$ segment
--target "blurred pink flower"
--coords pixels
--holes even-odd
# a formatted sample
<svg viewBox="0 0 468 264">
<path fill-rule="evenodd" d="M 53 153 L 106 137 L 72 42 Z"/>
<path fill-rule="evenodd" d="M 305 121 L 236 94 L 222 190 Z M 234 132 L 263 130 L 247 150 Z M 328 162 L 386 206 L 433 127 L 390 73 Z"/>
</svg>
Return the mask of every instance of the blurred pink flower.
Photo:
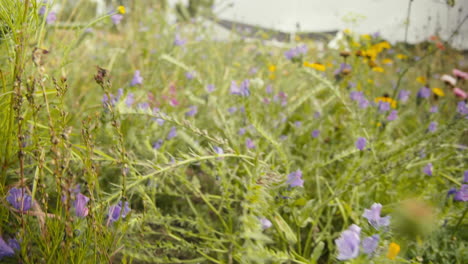
<svg viewBox="0 0 468 264">
<path fill-rule="evenodd" d="M 463 99 L 467 99 L 468 97 L 467 93 L 461 89 L 456 87 L 456 88 L 453 89 L 453 92 L 455 95 L 456 96 Z"/>
<path fill-rule="evenodd" d="M 468 73 L 457 69 L 453 69 L 452 74 L 453 72 L 453 75 L 460 79 L 467 80 L 468 80 Z"/>
</svg>

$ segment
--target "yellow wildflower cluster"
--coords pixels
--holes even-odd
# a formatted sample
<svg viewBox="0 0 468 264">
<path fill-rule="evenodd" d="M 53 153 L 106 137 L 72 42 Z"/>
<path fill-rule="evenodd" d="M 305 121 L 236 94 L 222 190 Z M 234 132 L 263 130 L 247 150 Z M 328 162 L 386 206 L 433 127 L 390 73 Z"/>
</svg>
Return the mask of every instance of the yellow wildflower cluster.
<svg viewBox="0 0 468 264">
<path fill-rule="evenodd" d="M 416 78 L 416 81 L 422 84 L 426 84 L 427 80 L 426 77 L 422 76 L 420 76 Z"/>
<path fill-rule="evenodd" d="M 370 58 L 371 60 L 375 60 L 378 55 L 385 49 L 390 49 L 391 47 L 391 46 L 387 41 L 383 41 L 373 45 L 368 49 L 364 51 L 363 50 L 363 55 Z"/>
<path fill-rule="evenodd" d="M 375 66 L 377 67 L 373 67 L 372 70 L 376 72 L 382 72 L 380 73 L 384 72 L 384 69 L 381 67 Z"/>
<path fill-rule="evenodd" d="M 403 54 L 397 54 L 396 57 L 401 60 L 404 60 L 408 58 L 409 57 Z"/>
<path fill-rule="evenodd" d="M 392 108 L 396 108 L 397 104 L 397 102 L 391 98 L 389 97 L 378 97 L 374 99 L 375 103 L 384 102 L 385 102 L 389 103 Z"/>
<path fill-rule="evenodd" d="M 388 58 L 384 59 L 383 58 L 382 63 L 388 65 L 393 64 L 393 60 Z"/>
<path fill-rule="evenodd" d="M 124 6 L 120 5 L 119 7 L 118 5 L 117 11 L 121 14 L 125 14 L 126 12 L 126 10 Z"/>
<path fill-rule="evenodd" d="M 309 67 L 319 71 L 324 71 L 326 70 L 326 66 L 322 64 L 318 63 L 310 63 L 306 61 L 303 65 L 306 67 Z"/>
<path fill-rule="evenodd" d="M 445 96 L 445 94 L 443 90 L 439 88 L 432 88 L 433 93 L 438 96 L 441 97 Z"/>
<path fill-rule="evenodd" d="M 270 65 L 269 64 L 268 69 L 270 72 L 275 72 L 276 70 L 276 66 L 274 65 Z"/>
<path fill-rule="evenodd" d="M 394 260 L 400 251 L 400 246 L 397 244 L 393 242 L 391 243 L 390 243 L 387 255 L 387 258 Z"/>
</svg>

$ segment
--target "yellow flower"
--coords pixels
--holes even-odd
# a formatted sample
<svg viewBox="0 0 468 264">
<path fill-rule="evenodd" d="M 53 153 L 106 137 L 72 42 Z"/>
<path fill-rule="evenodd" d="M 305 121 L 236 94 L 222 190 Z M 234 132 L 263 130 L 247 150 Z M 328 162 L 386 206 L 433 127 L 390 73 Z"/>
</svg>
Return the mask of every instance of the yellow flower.
<svg viewBox="0 0 468 264">
<path fill-rule="evenodd" d="M 433 93 L 440 97 L 446 96 L 445 95 L 445 94 L 443 90 L 439 88 L 432 88 Z"/>
<path fill-rule="evenodd" d="M 390 243 L 387 255 L 387 258 L 394 260 L 400 251 L 400 246 L 397 244 L 393 242 L 391 243 Z"/>
<path fill-rule="evenodd" d="M 391 46 L 387 41 L 383 41 L 383 42 L 378 43 L 374 45 L 377 48 L 381 51 L 384 49 L 390 49 L 391 47 Z"/>
<path fill-rule="evenodd" d="M 381 67 L 380 67 L 376 66 L 378 67 L 373 67 L 372 70 L 376 72 L 382 72 L 380 73 L 384 72 L 384 69 Z"/>
<path fill-rule="evenodd" d="M 300 41 L 301 39 L 302 38 L 298 35 L 296 35 L 295 38 L 296 41 Z"/>
<path fill-rule="evenodd" d="M 397 54 L 396 57 L 401 60 L 404 60 L 408 58 L 409 57 L 403 54 Z"/>
<path fill-rule="evenodd" d="M 270 65 L 269 64 L 268 69 L 270 72 L 275 72 L 276 70 L 276 66 L 274 65 Z"/>
<path fill-rule="evenodd" d="M 362 37 L 361 38 L 365 40 L 371 40 L 371 36 L 368 34 L 364 34 L 360 36 Z"/>
<path fill-rule="evenodd" d="M 119 13 L 124 14 L 126 13 L 126 10 L 124 6 L 120 5 L 117 9 Z"/>
<path fill-rule="evenodd" d="M 352 46 L 357 48 L 361 47 L 361 44 L 355 41 L 352 41 L 351 44 Z"/>
<path fill-rule="evenodd" d="M 389 103 L 392 108 L 396 108 L 397 102 L 391 98 L 389 97 L 378 97 L 374 99 L 375 103 L 381 102 L 385 102 Z"/>
<path fill-rule="evenodd" d="M 367 79 L 367 81 L 369 84 L 373 84 L 375 82 L 371 79 Z"/>
<path fill-rule="evenodd" d="M 269 79 L 274 80 L 276 79 L 276 76 L 274 74 L 270 74 L 269 77 Z"/>
<path fill-rule="evenodd" d="M 309 67 L 319 71 L 325 71 L 326 69 L 325 65 L 318 63 L 314 63 L 304 62 L 304 66 L 307 67 Z"/>
<path fill-rule="evenodd" d="M 426 84 L 426 77 L 422 76 L 420 76 L 416 78 L 416 81 L 422 84 Z"/>
<path fill-rule="evenodd" d="M 388 59 L 384 59 L 383 58 L 382 63 L 388 65 L 389 64 L 393 64 L 393 60 L 386 58 Z"/>
<path fill-rule="evenodd" d="M 346 34 L 350 34 L 353 32 L 349 29 L 345 29 L 342 31 Z"/>
</svg>

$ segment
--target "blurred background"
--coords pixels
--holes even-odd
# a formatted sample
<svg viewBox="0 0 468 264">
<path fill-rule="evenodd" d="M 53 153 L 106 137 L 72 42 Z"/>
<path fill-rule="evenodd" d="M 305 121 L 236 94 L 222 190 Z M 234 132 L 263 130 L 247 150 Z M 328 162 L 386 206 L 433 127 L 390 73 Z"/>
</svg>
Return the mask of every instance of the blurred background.
<svg viewBox="0 0 468 264">
<path fill-rule="evenodd" d="M 468 15 L 468 1 L 464 0 L 360 0 L 330 0 L 326 1 L 314 0 L 217 0 L 210 1 L 201 0 L 168 0 L 169 6 L 174 7 L 178 5 L 186 6 L 195 5 L 200 5 L 209 3 L 215 15 L 222 20 L 246 24 L 288 33 L 304 32 L 309 33 L 327 33 L 331 34 L 346 29 L 362 34 L 380 33 L 382 37 L 392 42 L 403 41 L 414 43 L 426 40 L 432 35 L 437 35 L 444 39 L 448 39 L 451 35 Z M 459 49 L 468 49 L 468 23 L 464 22 L 460 27 L 457 34 L 452 39 L 452 45 Z"/>
</svg>

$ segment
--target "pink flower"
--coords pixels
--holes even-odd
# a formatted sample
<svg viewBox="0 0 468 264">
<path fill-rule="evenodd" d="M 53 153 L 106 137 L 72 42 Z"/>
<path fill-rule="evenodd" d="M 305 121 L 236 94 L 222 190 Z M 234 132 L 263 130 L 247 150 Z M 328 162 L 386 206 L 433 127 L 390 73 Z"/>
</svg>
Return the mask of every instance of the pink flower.
<svg viewBox="0 0 468 264">
<path fill-rule="evenodd" d="M 454 93 L 456 97 L 461 97 L 459 98 L 464 99 L 468 98 L 468 96 L 466 92 L 461 89 L 456 87 L 456 88 L 453 89 L 453 93 Z"/>
<path fill-rule="evenodd" d="M 452 85 L 450 86 L 455 86 L 457 81 L 454 77 L 450 76 L 451 75 L 444 74 L 441 78 L 441 80 L 448 84 Z"/>
<path fill-rule="evenodd" d="M 452 70 L 453 75 L 460 79 L 468 80 L 468 73 L 457 69 L 453 69 L 453 72 Z"/>
</svg>

